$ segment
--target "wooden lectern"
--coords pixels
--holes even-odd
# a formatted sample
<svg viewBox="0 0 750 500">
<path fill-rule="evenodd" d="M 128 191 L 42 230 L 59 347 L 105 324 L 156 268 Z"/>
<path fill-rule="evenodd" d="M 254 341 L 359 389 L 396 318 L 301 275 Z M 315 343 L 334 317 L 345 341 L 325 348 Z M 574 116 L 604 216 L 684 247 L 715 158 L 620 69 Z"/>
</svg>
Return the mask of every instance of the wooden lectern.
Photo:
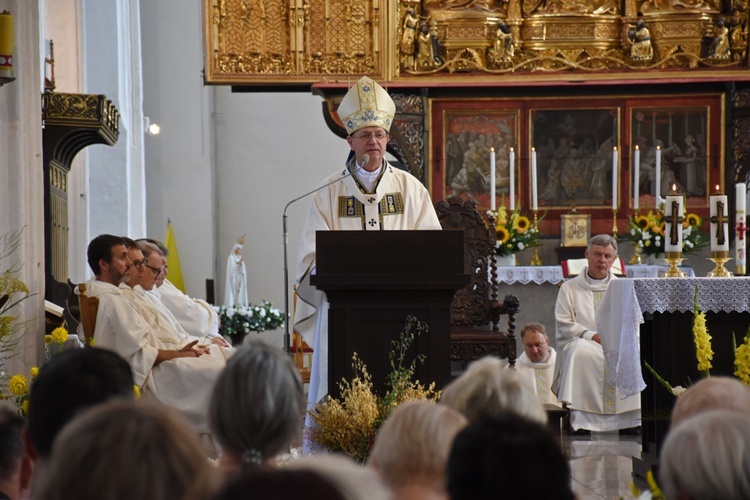
<svg viewBox="0 0 750 500">
<path fill-rule="evenodd" d="M 316 235 L 316 274 L 311 276 L 311 284 L 326 293 L 329 301 L 329 372 L 328 381 L 330 396 L 340 396 L 339 383 L 345 378 L 350 381 L 353 376 L 352 357 L 356 351 L 372 376 L 375 391 L 385 393 L 387 375 L 392 371 L 389 360 L 390 342 L 398 339 L 409 314 L 428 324 L 429 332 L 417 338 L 406 358 L 408 363 L 418 354 L 426 354 L 426 361 L 416 366 L 416 379 L 426 384 L 434 381 L 439 389 L 450 381 L 450 307 L 455 291 L 465 285 L 470 277 L 464 273 L 463 231 L 318 231 Z"/>
</svg>

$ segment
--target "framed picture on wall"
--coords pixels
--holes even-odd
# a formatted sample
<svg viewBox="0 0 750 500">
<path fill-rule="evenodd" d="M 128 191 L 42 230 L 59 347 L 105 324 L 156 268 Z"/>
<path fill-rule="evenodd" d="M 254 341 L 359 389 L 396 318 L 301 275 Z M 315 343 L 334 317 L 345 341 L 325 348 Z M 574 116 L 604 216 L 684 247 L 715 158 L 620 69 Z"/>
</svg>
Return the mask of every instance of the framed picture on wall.
<svg viewBox="0 0 750 500">
<path fill-rule="evenodd" d="M 570 213 L 561 215 L 560 247 L 586 247 L 591 234 L 591 216 L 587 214 Z"/>
<path fill-rule="evenodd" d="M 489 209 L 491 184 L 490 165 L 491 149 L 495 152 L 495 189 L 497 204 L 509 205 L 510 183 L 510 152 L 512 147 L 516 158 L 514 175 L 516 200 L 520 200 L 519 136 L 521 111 L 506 102 L 495 100 L 454 101 L 433 102 L 433 136 L 433 161 L 436 166 L 431 172 L 430 182 L 433 201 L 455 196 L 475 201 L 480 211 Z"/>
<path fill-rule="evenodd" d="M 629 103 L 628 108 L 630 155 L 634 159 L 634 151 L 636 144 L 639 149 L 638 179 L 631 178 L 631 192 L 634 197 L 638 186 L 639 208 L 654 208 L 658 203 L 656 197 L 657 189 L 662 200 L 675 187 L 678 193 L 685 193 L 687 206 L 697 208 L 707 207 L 709 191 L 716 185 L 723 185 L 723 161 L 721 157 L 722 125 L 721 108 L 721 95 L 697 97 L 693 99 L 666 99 L 656 103 L 641 100 Z M 659 169 L 655 168 L 659 154 Z"/>
<path fill-rule="evenodd" d="M 599 208 L 612 206 L 612 175 L 619 175 L 618 161 L 613 164 L 613 149 L 619 145 L 620 116 L 618 106 L 594 107 L 583 103 L 578 108 L 530 109 L 530 148 L 534 148 L 536 154 L 539 207 L 545 209 L 556 208 L 568 210 L 577 207 Z"/>
</svg>

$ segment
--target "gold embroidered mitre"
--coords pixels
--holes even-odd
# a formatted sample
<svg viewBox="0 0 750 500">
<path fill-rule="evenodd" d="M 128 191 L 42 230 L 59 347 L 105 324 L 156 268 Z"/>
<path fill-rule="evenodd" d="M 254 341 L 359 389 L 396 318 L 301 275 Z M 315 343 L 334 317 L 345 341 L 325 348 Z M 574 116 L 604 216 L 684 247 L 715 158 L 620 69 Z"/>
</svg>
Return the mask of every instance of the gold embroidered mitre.
<svg viewBox="0 0 750 500">
<path fill-rule="evenodd" d="M 343 123 L 349 135 L 362 128 L 373 126 L 377 126 L 389 131 L 395 112 L 395 104 L 385 89 L 367 76 L 363 76 L 347 93 L 340 103 L 337 112 Z"/>
</svg>

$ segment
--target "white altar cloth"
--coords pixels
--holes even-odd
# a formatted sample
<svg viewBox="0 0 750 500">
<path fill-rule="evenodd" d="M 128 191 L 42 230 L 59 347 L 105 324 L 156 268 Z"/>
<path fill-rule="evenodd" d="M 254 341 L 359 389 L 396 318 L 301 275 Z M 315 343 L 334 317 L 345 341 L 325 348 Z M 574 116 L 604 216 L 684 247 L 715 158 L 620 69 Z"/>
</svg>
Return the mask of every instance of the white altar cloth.
<svg viewBox="0 0 750 500">
<path fill-rule="evenodd" d="M 644 322 L 643 313 L 688 312 L 693 310 L 694 289 L 698 286 L 698 305 L 701 311 L 722 312 L 750 312 L 750 278 L 735 277 L 731 278 L 657 278 L 612 280 L 601 302 L 597 314 L 597 329 L 601 336 L 608 376 L 622 392 L 624 397 L 638 393 L 646 387 L 642 374 L 638 338 L 640 325 Z"/>
<path fill-rule="evenodd" d="M 561 283 L 564 279 L 561 266 L 558 265 L 554 266 L 518 266 L 498 267 L 498 282 L 509 284 L 518 283 L 526 285 L 530 283 L 541 284 L 548 282 L 554 284 Z"/>
</svg>

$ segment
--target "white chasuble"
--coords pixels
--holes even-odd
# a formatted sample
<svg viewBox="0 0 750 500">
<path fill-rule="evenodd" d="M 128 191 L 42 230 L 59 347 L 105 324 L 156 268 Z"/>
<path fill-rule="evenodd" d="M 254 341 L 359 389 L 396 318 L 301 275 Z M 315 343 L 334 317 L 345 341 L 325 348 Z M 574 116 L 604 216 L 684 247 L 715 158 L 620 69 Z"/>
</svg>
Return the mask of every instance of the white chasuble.
<svg viewBox="0 0 750 500">
<path fill-rule="evenodd" d="M 175 287 L 169 280 L 165 279 L 163 284 L 152 292 L 156 294 L 188 334 L 198 337 L 209 336 L 218 336 L 219 320 L 218 315 L 208 303 L 200 299 L 193 299 Z"/>
<path fill-rule="evenodd" d="M 549 346 L 549 355 L 546 361 L 536 363 L 532 362 L 524 352 L 517 358 L 515 366 L 516 372 L 534 388 L 539 402 L 543 404 L 550 404 L 559 405 L 557 398 L 551 390 L 551 387 L 554 376 L 556 357 L 556 351 Z"/>
<path fill-rule="evenodd" d="M 341 179 L 314 194 L 303 231 L 298 261 L 297 288 L 294 316 L 294 328 L 313 349 L 313 358 L 307 407 L 311 408 L 328 394 L 327 368 L 328 364 L 328 329 L 327 314 L 328 304 L 324 293 L 309 285 L 309 275 L 315 271 L 315 236 L 317 231 L 328 230 L 441 230 L 440 225 L 427 189 L 413 176 L 384 162 L 381 175 L 374 192 L 368 193 L 349 173 L 349 168 L 343 168 L 323 181 L 319 186 Z M 367 249 L 362 249 L 363 262 L 379 256 L 368 256 Z"/>
<path fill-rule="evenodd" d="M 90 297 L 99 297 L 99 303 L 94 334 L 95 346 L 115 351 L 130 364 L 136 385 L 140 386 L 144 397 L 152 398 L 181 412 L 191 426 L 200 434 L 208 434 L 207 409 L 214 382 L 226 363 L 222 351 L 212 349 L 211 355 L 196 357 L 182 357 L 154 364 L 159 350 L 177 350 L 185 343 L 145 300 L 127 287 L 119 288 L 111 284 L 94 279 L 88 282 L 86 294 Z"/>
<path fill-rule="evenodd" d="M 576 430 L 581 429 L 603 432 L 640 426 L 640 394 L 623 399 L 618 393 L 615 386 L 605 382 L 605 361 L 602 345 L 591 340 L 596 331 L 596 311 L 611 279 L 617 279 L 611 273 L 606 280 L 599 282 L 588 277 L 586 268 L 581 274 L 563 284 L 558 295 L 555 311 L 556 323 L 557 359 L 552 389 L 560 403 L 566 403 L 570 409 L 571 426 Z"/>
</svg>

